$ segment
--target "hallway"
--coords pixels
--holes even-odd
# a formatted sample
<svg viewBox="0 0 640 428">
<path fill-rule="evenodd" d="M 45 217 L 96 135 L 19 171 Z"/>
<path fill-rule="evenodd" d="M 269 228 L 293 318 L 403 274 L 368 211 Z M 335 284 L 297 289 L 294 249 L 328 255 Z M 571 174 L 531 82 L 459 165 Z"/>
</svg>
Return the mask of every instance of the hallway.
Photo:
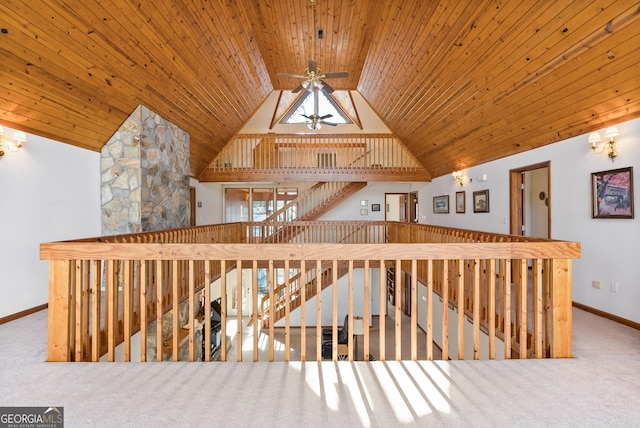
<svg viewBox="0 0 640 428">
<path fill-rule="evenodd" d="M 253 327 L 248 317 L 243 319 L 243 344 L 242 361 L 253 361 Z M 395 325 L 393 319 L 387 317 L 385 324 L 385 355 L 387 361 L 395 360 Z M 373 316 L 370 328 L 370 342 L 369 353 L 372 361 L 380 359 L 379 344 L 379 335 L 378 316 Z M 237 343 L 236 339 L 237 325 L 237 319 L 227 320 L 227 333 L 232 342 L 228 346 L 227 361 L 232 362 L 237 361 Z M 402 358 L 409 361 L 411 354 L 410 343 L 410 317 L 402 315 L 401 327 L 402 331 Z M 274 351 L 274 361 L 285 361 L 285 329 L 282 327 L 274 329 L 275 342 Z M 316 361 L 316 337 L 317 331 L 316 326 L 306 327 L 306 361 Z M 290 328 L 290 361 L 300 361 L 301 328 Z M 269 344 L 268 329 L 259 329 L 258 351 L 258 362 L 269 361 Z M 426 360 L 426 334 L 418 327 L 417 340 L 418 360 Z M 364 348 L 363 337 L 358 337 L 356 353 L 354 360 L 364 361 Z M 433 349 L 434 359 L 440 359 L 442 354 L 435 343 Z M 338 329 L 342 328 L 343 319 L 340 319 Z"/>
<path fill-rule="evenodd" d="M 47 310 L 0 326 L 0 406 L 64 406 L 66 427 L 212 426 L 273 427 L 376 426 L 520 427 L 537 426 L 572 427 L 636 427 L 640 420 L 640 331 L 613 322 L 574 308 L 574 358 L 558 360 L 372 362 L 246 363 L 46 363 Z"/>
</svg>

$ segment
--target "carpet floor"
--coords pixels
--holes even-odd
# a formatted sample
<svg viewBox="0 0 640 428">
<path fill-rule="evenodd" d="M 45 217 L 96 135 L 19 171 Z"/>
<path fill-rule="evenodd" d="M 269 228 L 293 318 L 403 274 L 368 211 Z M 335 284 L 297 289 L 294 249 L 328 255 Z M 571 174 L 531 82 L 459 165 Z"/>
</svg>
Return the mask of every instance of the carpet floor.
<svg viewBox="0 0 640 428">
<path fill-rule="evenodd" d="M 629 427 L 640 426 L 640 331 L 613 322 L 574 308 L 573 313 L 573 358 L 554 360 L 468 361 L 307 362 L 241 363 L 46 363 L 47 310 L 0 326 L 0 406 L 64 406 L 65 427 L 136 427 L 149 426 L 204 427 L 393 427 L 426 426 L 462 427 Z"/>
</svg>

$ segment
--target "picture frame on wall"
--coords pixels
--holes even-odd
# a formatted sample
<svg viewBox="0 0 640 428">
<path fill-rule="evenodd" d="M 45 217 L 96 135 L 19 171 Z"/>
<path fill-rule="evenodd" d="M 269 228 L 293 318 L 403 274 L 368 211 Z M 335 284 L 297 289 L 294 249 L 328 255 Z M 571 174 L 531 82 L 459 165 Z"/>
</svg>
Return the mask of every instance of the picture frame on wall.
<svg viewBox="0 0 640 428">
<path fill-rule="evenodd" d="M 434 196 L 433 199 L 433 213 L 449 213 L 449 195 L 443 195 L 439 196 Z"/>
<path fill-rule="evenodd" d="M 371 204 L 371 211 L 380 211 L 381 209 L 381 208 L 380 204 Z"/>
<path fill-rule="evenodd" d="M 456 193 L 456 213 L 465 213 L 466 207 L 466 200 L 465 191 L 459 191 L 457 192 Z"/>
<path fill-rule="evenodd" d="M 473 191 L 473 205 L 474 213 L 489 213 L 489 189 L 477 191 Z"/>
<path fill-rule="evenodd" d="M 592 212 L 592 218 L 609 218 L 630 219 L 634 219 L 633 182 L 633 167 L 627 167 L 610 170 L 591 173 L 592 197 L 591 196 Z"/>
</svg>

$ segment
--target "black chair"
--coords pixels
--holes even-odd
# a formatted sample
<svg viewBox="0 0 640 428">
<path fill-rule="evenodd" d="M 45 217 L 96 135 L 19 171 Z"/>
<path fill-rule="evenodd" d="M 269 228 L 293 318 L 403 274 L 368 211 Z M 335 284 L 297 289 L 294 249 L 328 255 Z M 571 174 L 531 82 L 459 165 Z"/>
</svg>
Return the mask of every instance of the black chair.
<svg viewBox="0 0 640 428">
<path fill-rule="evenodd" d="M 327 329 L 323 329 L 322 334 L 323 339 L 322 348 L 322 359 L 332 359 L 333 341 L 332 339 L 333 335 L 333 331 L 332 327 Z M 348 315 L 346 315 L 344 319 L 344 323 L 343 327 L 338 329 L 338 333 L 337 342 L 338 345 L 344 345 L 348 344 Z"/>
<path fill-rule="evenodd" d="M 220 299 L 217 299 L 211 302 L 210 317 L 209 323 L 207 323 L 205 319 L 202 334 L 202 361 L 205 361 L 205 342 L 204 329 L 208 327 L 211 331 L 211 340 L 210 359 L 213 360 L 215 354 L 220 348 L 220 341 L 218 338 L 218 334 L 221 330 L 221 315 L 220 317 L 221 310 Z M 201 308 L 201 314 L 204 315 L 204 308 Z"/>
</svg>

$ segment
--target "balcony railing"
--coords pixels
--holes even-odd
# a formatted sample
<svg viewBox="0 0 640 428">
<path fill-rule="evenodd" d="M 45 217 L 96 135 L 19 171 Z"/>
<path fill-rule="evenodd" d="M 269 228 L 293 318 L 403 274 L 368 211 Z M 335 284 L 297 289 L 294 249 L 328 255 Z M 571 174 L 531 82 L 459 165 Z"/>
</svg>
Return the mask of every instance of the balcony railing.
<svg viewBox="0 0 640 428">
<path fill-rule="evenodd" d="M 397 137 L 389 134 L 343 135 L 253 134 L 239 134 L 224 147 L 203 174 L 199 177 L 199 181 L 227 181 L 231 179 L 244 181 L 283 180 L 314 181 L 388 181 L 390 173 L 395 181 L 430 181 L 430 176 L 413 154 L 408 150 Z"/>
<path fill-rule="evenodd" d="M 315 287 L 318 295 L 323 281 L 313 281 L 317 272 L 330 272 L 330 285 L 345 281 L 349 295 L 343 303 L 351 326 L 354 314 L 369 319 L 372 312 L 386 313 L 387 291 L 387 272 L 393 272 L 395 308 L 395 335 L 385 335 L 385 316 L 380 316 L 379 334 L 371 334 L 365 322 L 364 355 L 368 359 L 370 345 L 377 342 L 380 360 L 385 360 L 385 341 L 393 341 L 396 359 L 433 359 L 434 336 L 441 336 L 443 357 L 464 358 L 465 349 L 473 349 L 473 358 L 480 358 L 482 335 L 488 337 L 488 358 L 571 357 L 571 259 L 580 256 L 579 243 L 543 240 L 412 224 L 353 222 L 301 222 L 261 227 L 256 224 L 233 224 L 41 244 L 41 258 L 50 260 L 49 335 L 48 360 L 53 361 L 98 361 L 104 353 L 109 361 L 116 361 L 116 348 L 122 349 L 122 360 L 147 360 L 147 326 L 156 321 L 155 359 L 161 361 L 165 348 L 171 348 L 171 360 L 178 360 L 178 338 L 183 328 L 173 316 L 171 341 L 167 345 L 162 334 L 163 313 L 177 313 L 182 302 L 188 306 L 188 325 L 194 325 L 198 311 L 198 297 L 212 301 L 212 289 L 219 291 L 221 302 L 221 361 L 227 361 L 227 328 L 232 320 L 237 326 L 237 361 L 243 360 L 243 348 L 252 347 L 254 361 L 258 361 L 259 340 L 268 342 L 269 360 L 273 362 L 276 343 L 274 322 L 263 331 L 259 324 L 258 269 L 266 269 L 270 302 L 276 302 L 276 269 L 284 271 L 284 284 L 297 282 L 299 290 L 284 286 L 284 360 L 291 360 L 290 331 L 299 327 L 302 344 L 293 354 L 306 361 L 306 331 L 314 332 L 315 355 L 308 358 L 322 360 L 322 324 L 307 325 L 308 304 L 290 305 L 296 296 L 308 296 L 307 287 Z M 333 286 L 329 303 L 316 298 L 314 311 L 318 320 L 323 312 L 329 311 L 334 332 L 345 313 L 338 313 L 338 286 Z M 401 354 L 401 312 L 410 306 L 411 355 Z M 425 316 L 420 321 L 426 332 L 426 349 L 417 350 L 418 305 L 423 305 Z M 267 236 L 289 229 L 285 234 L 294 242 L 263 243 Z M 241 302 L 246 288 L 250 289 L 248 306 L 236 305 L 234 317 L 227 314 L 232 302 Z M 195 331 L 191 327 L 188 334 L 189 360 L 195 360 Z M 369 306 L 373 292 L 379 293 L 380 309 Z M 250 334 L 242 333 L 247 316 L 253 320 Z M 211 346 L 211 330 L 204 329 L 205 349 Z M 473 340 L 465 340 L 467 322 L 471 324 Z M 449 338 L 455 338 L 454 353 L 449 356 Z M 293 324 L 291 313 L 298 310 L 299 326 Z M 359 285 L 354 271 L 362 268 L 363 278 Z M 354 342 L 351 336 L 347 345 L 352 359 Z M 505 344 L 503 354 L 496 355 L 498 342 Z M 268 307 L 269 319 L 274 319 L 275 304 Z M 427 298 L 418 302 L 419 286 Z M 209 319 L 209 305 L 204 305 L 204 319 Z M 229 278 L 234 278 L 235 286 L 228 291 Z M 139 351 L 134 351 L 133 340 L 139 340 Z M 333 346 L 332 359 L 337 359 L 337 346 Z M 354 295 L 353 289 L 362 288 L 362 295 Z M 344 279 L 339 278 L 339 270 L 346 272 Z M 442 315 L 433 319 L 436 308 Z M 379 278 L 372 280 L 377 269 Z"/>
</svg>

